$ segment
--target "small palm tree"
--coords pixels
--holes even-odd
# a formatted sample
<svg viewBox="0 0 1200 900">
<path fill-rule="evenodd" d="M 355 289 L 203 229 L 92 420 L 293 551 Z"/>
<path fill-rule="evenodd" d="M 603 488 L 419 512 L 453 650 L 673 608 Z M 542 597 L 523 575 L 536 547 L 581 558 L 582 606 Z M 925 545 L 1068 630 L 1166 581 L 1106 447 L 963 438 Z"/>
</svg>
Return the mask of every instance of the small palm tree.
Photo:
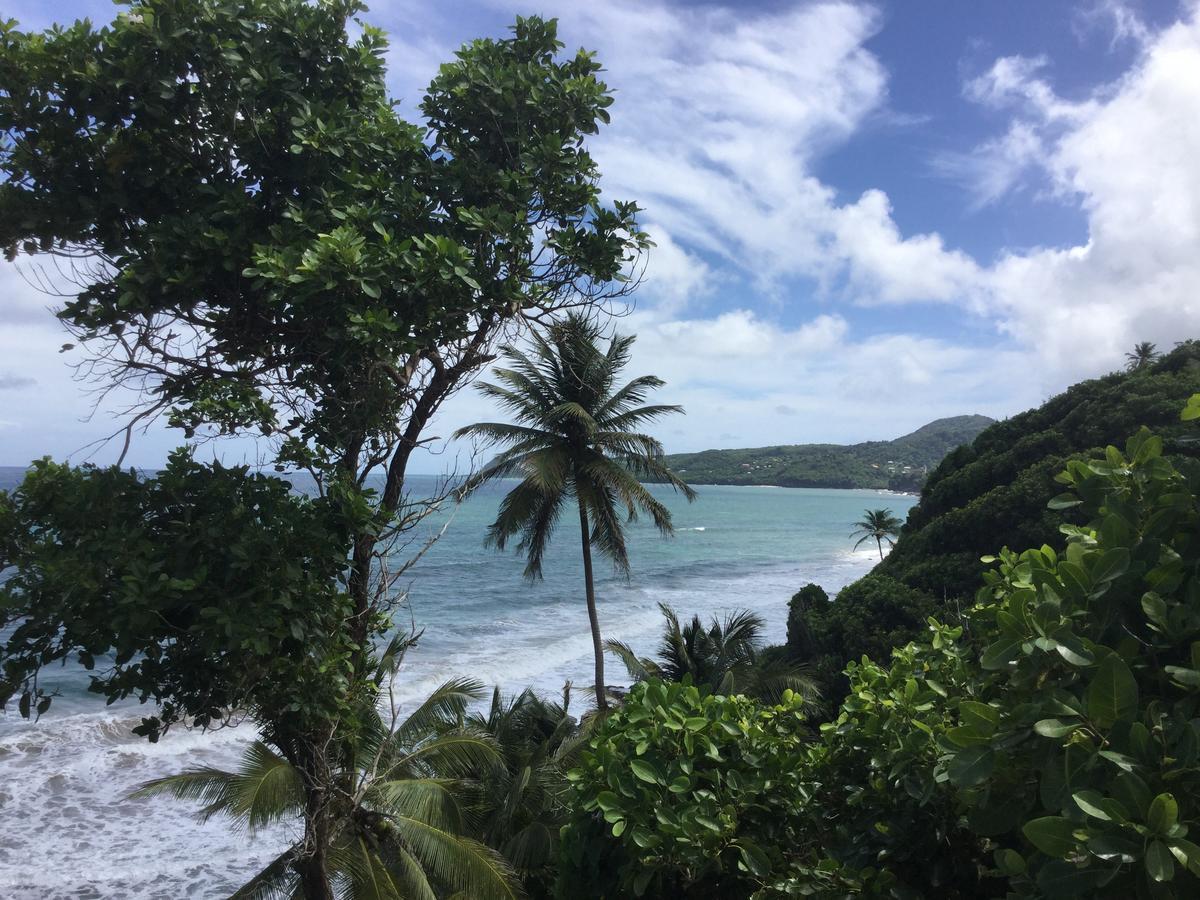
<svg viewBox="0 0 1200 900">
<path fill-rule="evenodd" d="M 623 662 L 631 677 L 638 681 L 656 678 L 679 682 L 689 677 L 692 683 L 722 694 L 745 694 L 767 702 L 777 701 L 785 689 L 792 689 L 814 705 L 821 695 L 818 687 L 802 668 L 777 658 L 764 658 L 761 654 L 765 624 L 760 616 L 745 610 L 732 612 L 721 621 L 714 617 L 706 629 L 696 614 L 689 623 L 681 624 L 676 612 L 668 605 L 660 603 L 659 607 L 666 622 L 659 646 L 657 659 L 639 658 L 626 643 L 614 640 L 605 641 L 606 648 Z"/>
<path fill-rule="evenodd" d="M 663 416 L 683 411 L 676 405 L 642 405 L 650 392 L 665 383 L 655 376 L 640 376 L 617 388 L 617 377 L 628 362 L 634 337 L 615 335 L 602 350 L 600 326 L 583 316 L 574 313 L 550 329 L 547 337 L 535 333 L 529 355 L 509 345 L 501 349 L 510 367 L 493 370 L 499 384 L 483 383 L 479 389 L 513 414 L 517 423 L 479 423 L 459 430 L 455 437 L 470 436 L 507 448 L 464 485 L 463 496 L 488 480 L 519 474 L 523 479 L 502 501 L 497 518 L 488 531 L 487 543 L 502 550 L 513 537 L 520 535 L 517 549 L 527 555 L 526 577 L 541 578 L 543 557 L 563 509 L 572 499 L 577 506 L 580 525 L 586 600 L 593 643 L 597 708 L 605 710 L 604 655 L 596 606 L 591 551 L 593 545 L 623 573 L 630 571 L 621 511 L 633 522 L 640 511 L 648 514 L 663 535 L 672 534 L 671 512 L 639 481 L 639 477 L 669 484 L 691 501 L 696 493 L 665 465 L 661 443 L 636 429 Z"/>
<path fill-rule="evenodd" d="M 545 700 L 529 689 L 507 699 L 496 688 L 489 709 L 468 716 L 468 724 L 492 736 L 506 765 L 481 772 L 478 779 L 479 793 L 473 807 L 482 840 L 505 856 L 521 874 L 530 878 L 530 886 L 549 880 L 549 870 L 556 858 L 559 832 L 567 817 L 570 789 L 566 775 L 588 731 L 570 713 L 570 682 L 564 687 L 562 703 Z"/>
<path fill-rule="evenodd" d="M 404 720 L 388 725 L 381 714 L 368 722 L 358 741 L 339 765 L 338 790 L 329 800 L 334 809 L 329 868 L 335 894 L 345 900 L 394 900 L 435 897 L 458 892 L 465 896 L 512 900 L 520 895 L 515 872 L 497 852 L 466 835 L 471 784 L 468 774 L 503 766 L 495 742 L 488 735 L 463 723 L 467 705 L 483 698 L 483 685 L 472 680 L 452 680 L 442 685 Z M 306 810 L 301 776 L 276 747 L 261 739 L 249 747 L 237 772 L 198 768 L 145 783 L 134 796 L 170 795 L 204 804 L 198 815 L 202 821 L 221 814 L 252 833 L 277 821 L 300 819 Z M 298 877 L 293 864 L 305 850 L 300 843 L 289 848 L 233 895 L 240 900 L 298 897 Z"/>
<path fill-rule="evenodd" d="M 1139 342 L 1134 347 L 1132 351 L 1125 354 L 1127 361 L 1127 371 L 1134 372 L 1147 367 L 1160 358 L 1161 354 L 1156 351 L 1156 344 L 1150 342 Z"/>
<path fill-rule="evenodd" d="M 886 540 L 893 547 L 903 523 L 893 515 L 891 509 L 879 509 L 877 510 L 864 510 L 864 518 L 855 524 L 855 529 L 849 537 L 860 537 L 854 546 L 855 549 L 871 539 L 876 539 L 881 561 L 883 559 L 882 542 Z"/>
</svg>

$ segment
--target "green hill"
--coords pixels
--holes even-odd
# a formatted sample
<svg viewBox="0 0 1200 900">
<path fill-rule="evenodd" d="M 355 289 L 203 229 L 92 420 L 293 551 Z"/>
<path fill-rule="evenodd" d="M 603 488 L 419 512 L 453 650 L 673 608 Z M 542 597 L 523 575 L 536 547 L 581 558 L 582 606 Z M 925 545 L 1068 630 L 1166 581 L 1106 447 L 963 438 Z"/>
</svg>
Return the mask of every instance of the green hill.
<svg viewBox="0 0 1200 900">
<path fill-rule="evenodd" d="M 866 653 L 882 660 L 888 649 L 924 632 L 926 615 L 934 613 L 944 618 L 970 605 L 983 579 L 980 558 L 1006 547 L 1020 549 L 1060 542 L 1059 526 L 1070 521 L 1070 512 L 1050 510 L 1046 503 L 1061 490 L 1054 480 L 1069 458 L 1090 455 L 1110 444 L 1121 445 L 1144 424 L 1164 439 L 1167 455 L 1176 457 L 1200 455 L 1191 439 L 1195 429 L 1180 421 L 1180 413 L 1189 396 L 1200 391 L 1200 342 L 1188 341 L 1142 372 L 1112 374 L 1077 384 L 1039 407 L 985 428 L 971 444 L 956 448 L 931 472 L 891 554 L 868 575 L 842 590 L 834 603 L 794 601 L 792 629 L 807 656 L 827 678 L 840 671 L 844 662 Z"/>
<path fill-rule="evenodd" d="M 979 415 L 964 415 L 933 421 L 911 433 L 889 441 L 872 441 L 852 445 L 820 444 L 786 445 L 749 449 L 709 450 L 697 453 L 668 455 L 667 463 L 688 481 L 695 484 L 768 485 L 790 487 L 863 488 L 903 490 L 917 490 L 930 470 L 955 448 L 971 441 L 995 420 Z"/>
</svg>

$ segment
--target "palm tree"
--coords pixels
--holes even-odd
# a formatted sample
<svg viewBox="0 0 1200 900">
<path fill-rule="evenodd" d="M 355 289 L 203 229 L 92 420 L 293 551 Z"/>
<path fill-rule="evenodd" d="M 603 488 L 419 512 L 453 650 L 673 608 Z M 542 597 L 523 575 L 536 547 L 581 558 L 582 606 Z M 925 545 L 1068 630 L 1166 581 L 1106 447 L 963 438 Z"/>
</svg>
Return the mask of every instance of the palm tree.
<svg viewBox="0 0 1200 900">
<path fill-rule="evenodd" d="M 1156 344 L 1149 342 L 1138 342 L 1134 347 L 1132 351 L 1125 354 L 1127 361 L 1127 371 L 1134 372 L 1149 366 L 1162 356 L 1156 351 Z"/>
<path fill-rule="evenodd" d="M 898 536 L 903 523 L 893 515 L 891 509 L 883 509 L 871 510 L 864 510 L 864 518 L 855 524 L 855 530 L 850 534 L 851 538 L 861 536 L 855 544 L 854 549 L 871 539 L 876 539 L 881 561 L 883 558 L 882 543 L 885 539 L 891 547 L 895 545 L 894 538 Z"/>
<path fill-rule="evenodd" d="M 569 713 L 571 684 L 566 683 L 561 703 L 545 700 L 529 689 L 506 699 L 496 687 L 489 710 L 470 714 L 467 723 L 494 738 L 505 765 L 480 772 L 474 810 L 482 840 L 505 856 L 524 877 L 528 893 L 537 894 L 539 886 L 552 881 L 551 868 L 556 857 L 559 832 L 567 817 L 570 789 L 566 774 L 588 734 L 588 721 L 582 725 Z"/>
<path fill-rule="evenodd" d="M 761 617 L 746 610 L 731 612 L 722 621 L 714 617 L 706 629 L 696 614 L 689 623 L 681 625 L 675 610 L 660 602 L 659 607 L 666 622 L 659 646 L 657 659 L 639 658 L 626 643 L 615 640 L 606 641 L 605 647 L 624 663 L 631 677 L 638 681 L 656 678 L 678 682 L 690 677 L 691 683 L 725 695 L 740 693 L 768 702 L 776 701 L 785 689 L 791 689 L 813 704 L 819 699 L 820 691 L 803 669 L 778 658 L 764 658 L 761 652 L 765 625 Z"/>
<path fill-rule="evenodd" d="M 387 724 L 380 712 L 366 720 L 362 733 L 338 768 L 338 791 L 328 799 L 334 810 L 329 868 L 336 895 L 347 900 L 431 900 L 457 891 L 472 897 L 512 900 L 520 895 L 513 868 L 494 850 L 466 836 L 470 790 L 469 774 L 503 765 L 494 740 L 463 721 L 468 704 L 483 698 L 483 685 L 471 680 L 451 680 L 439 687 L 406 718 Z M 221 814 L 252 833 L 277 821 L 301 818 L 306 808 L 300 773 L 266 739 L 252 743 L 235 773 L 204 766 L 143 784 L 134 796 L 169 795 L 202 803 L 201 821 Z M 234 894 L 234 898 L 290 898 L 298 896 L 298 877 L 293 864 L 305 850 L 300 842 L 284 852 Z"/>
<path fill-rule="evenodd" d="M 604 681 L 604 655 L 596 606 L 591 551 L 593 545 L 624 574 L 630 569 L 620 510 L 633 522 L 640 511 L 648 514 L 663 535 L 672 534 L 671 512 L 638 479 L 666 482 L 691 501 L 696 493 L 665 465 L 661 443 L 635 429 L 682 408 L 672 405 L 642 405 L 650 392 L 665 383 L 655 376 L 640 376 L 617 388 L 617 377 L 628 362 L 634 337 L 614 335 L 603 350 L 601 327 L 583 315 L 573 314 L 549 329 L 547 337 L 535 333 L 529 355 L 509 345 L 501 349 L 510 367 L 493 370 L 499 384 L 483 383 L 479 389 L 513 414 L 517 423 L 479 423 L 459 430 L 455 437 L 470 436 L 507 448 L 464 485 L 463 495 L 490 479 L 519 474 L 523 479 L 503 500 L 496 520 L 488 529 L 487 544 L 503 549 L 511 538 L 520 535 L 517 549 L 527 555 L 526 577 L 541 578 L 543 558 L 564 506 L 575 500 L 580 524 L 586 600 L 593 643 L 597 708 L 603 711 L 607 705 Z"/>
</svg>

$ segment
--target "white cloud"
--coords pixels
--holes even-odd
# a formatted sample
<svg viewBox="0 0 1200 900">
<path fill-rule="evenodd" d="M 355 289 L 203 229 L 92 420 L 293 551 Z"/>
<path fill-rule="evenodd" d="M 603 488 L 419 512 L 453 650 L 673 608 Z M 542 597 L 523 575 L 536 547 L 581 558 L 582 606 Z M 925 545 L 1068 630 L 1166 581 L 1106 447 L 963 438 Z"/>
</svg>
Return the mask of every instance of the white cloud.
<svg viewBox="0 0 1200 900">
<path fill-rule="evenodd" d="M 1152 340 L 1168 347 L 1172 341 L 1200 335 L 1200 169 L 1200 21 L 1195 16 L 1164 31 L 1149 42 L 1139 62 L 1120 81 L 1097 92 L 1097 98 L 1076 106 L 1069 128 L 1058 130 L 1044 109 L 1064 105 L 1051 95 L 1030 98 L 1026 112 L 1042 127 L 1048 153 L 1040 162 L 1058 192 L 1080 204 L 1088 219 L 1088 241 L 1077 247 L 1044 249 L 1004 257 L 982 280 L 981 287 L 1003 328 L 1029 347 L 1039 348 L 1046 367 L 1069 378 L 1100 363 L 1118 364 L 1121 352 L 1137 340 Z"/>
</svg>

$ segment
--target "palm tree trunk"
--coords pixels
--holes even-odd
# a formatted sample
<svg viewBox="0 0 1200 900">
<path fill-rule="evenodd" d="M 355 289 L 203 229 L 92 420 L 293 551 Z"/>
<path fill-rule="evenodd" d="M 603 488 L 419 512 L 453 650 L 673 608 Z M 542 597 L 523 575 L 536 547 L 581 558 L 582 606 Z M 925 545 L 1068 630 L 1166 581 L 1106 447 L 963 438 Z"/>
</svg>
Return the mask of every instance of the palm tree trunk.
<svg viewBox="0 0 1200 900">
<path fill-rule="evenodd" d="M 876 539 L 878 548 L 881 561 L 882 561 L 884 557 L 882 551 L 882 539 L 877 534 Z"/>
<path fill-rule="evenodd" d="M 597 611 L 596 607 L 588 521 L 584 503 L 582 499 L 578 501 L 581 529 L 581 535 L 587 606 L 593 643 L 595 675 L 595 691 L 598 710 L 603 711 L 607 709 L 604 673 L 604 656 Z"/>
</svg>

